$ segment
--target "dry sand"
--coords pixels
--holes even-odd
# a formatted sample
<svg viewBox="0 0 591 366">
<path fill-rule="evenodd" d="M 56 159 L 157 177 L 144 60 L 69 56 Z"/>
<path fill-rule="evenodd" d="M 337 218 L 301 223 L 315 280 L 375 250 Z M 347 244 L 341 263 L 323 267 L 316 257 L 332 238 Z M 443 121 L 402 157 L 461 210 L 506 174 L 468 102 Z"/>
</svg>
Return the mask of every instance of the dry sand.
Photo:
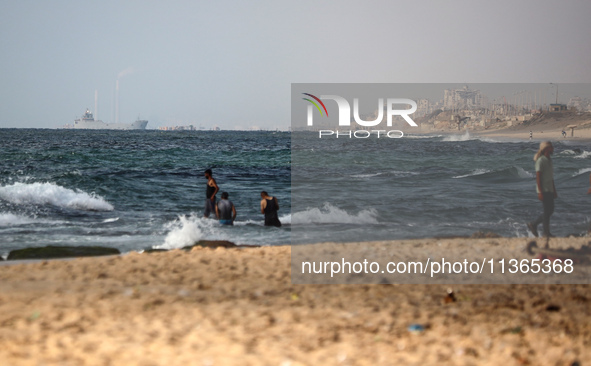
<svg viewBox="0 0 591 366">
<path fill-rule="evenodd" d="M 577 360 L 583 365 L 591 359 L 591 296 L 588 285 L 473 285 L 453 286 L 457 302 L 443 303 L 447 285 L 292 285 L 290 278 L 290 246 L 246 249 L 195 249 L 190 252 L 179 251 L 45 262 L 0 267 L 0 365 L 433 365 L 571 365 Z M 408 327 L 416 322 L 427 329 L 419 333 L 409 332 Z M 500 244 L 523 243 L 523 239 L 498 239 Z"/>
<path fill-rule="evenodd" d="M 538 141 L 551 140 L 549 141 L 564 140 L 591 140 L 591 116 L 588 112 L 580 115 L 572 112 L 566 112 L 562 113 L 551 113 L 538 120 L 528 123 L 517 125 L 512 127 L 494 130 L 488 130 L 473 132 L 478 135 L 494 138 L 505 138 L 521 140 L 529 140 L 530 132 L 532 132 L 532 139 Z M 577 125 L 574 131 L 566 126 Z M 562 134 L 563 130 L 567 133 L 565 138 Z"/>
</svg>

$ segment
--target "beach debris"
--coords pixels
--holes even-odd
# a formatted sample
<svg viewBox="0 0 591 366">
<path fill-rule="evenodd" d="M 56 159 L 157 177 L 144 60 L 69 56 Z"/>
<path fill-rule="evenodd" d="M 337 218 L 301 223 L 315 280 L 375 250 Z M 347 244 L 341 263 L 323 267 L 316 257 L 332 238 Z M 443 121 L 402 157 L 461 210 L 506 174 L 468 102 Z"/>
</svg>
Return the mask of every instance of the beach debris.
<svg viewBox="0 0 591 366">
<path fill-rule="evenodd" d="M 189 295 L 191 293 L 187 290 L 185 289 L 181 289 L 177 292 L 178 296 L 185 297 Z"/>
<path fill-rule="evenodd" d="M 523 334 L 524 331 L 522 327 L 521 326 L 517 326 L 515 327 L 502 329 L 500 333 L 503 334 Z"/>
<path fill-rule="evenodd" d="M 117 255 L 121 254 L 118 249 L 109 247 L 93 246 L 53 246 L 40 247 L 36 247 L 14 250 L 10 252 L 7 259 L 10 260 L 37 259 L 49 259 L 62 258 L 83 257 L 94 256 Z"/>
<path fill-rule="evenodd" d="M 580 362 L 579 361 L 576 361 L 572 362 L 571 366 L 581 366 Z"/>
<path fill-rule="evenodd" d="M 32 321 L 37 320 L 41 315 L 42 314 L 38 311 L 34 311 L 29 318 Z"/>
<path fill-rule="evenodd" d="M 295 301 L 298 300 L 299 300 L 299 295 L 294 293 L 292 293 L 291 296 L 291 300 Z"/>
<path fill-rule="evenodd" d="M 425 331 L 426 327 L 420 324 L 412 324 L 407 327 L 408 331 L 415 334 L 421 333 Z"/>
<path fill-rule="evenodd" d="M 560 311 L 561 307 L 559 305 L 549 304 L 545 309 L 546 311 L 551 312 L 556 312 Z"/>
<path fill-rule="evenodd" d="M 457 300 L 454 293 L 452 288 L 450 287 L 451 288 L 447 288 L 447 294 L 443 299 L 443 303 L 446 304 L 454 302 L 458 301 Z"/>
</svg>

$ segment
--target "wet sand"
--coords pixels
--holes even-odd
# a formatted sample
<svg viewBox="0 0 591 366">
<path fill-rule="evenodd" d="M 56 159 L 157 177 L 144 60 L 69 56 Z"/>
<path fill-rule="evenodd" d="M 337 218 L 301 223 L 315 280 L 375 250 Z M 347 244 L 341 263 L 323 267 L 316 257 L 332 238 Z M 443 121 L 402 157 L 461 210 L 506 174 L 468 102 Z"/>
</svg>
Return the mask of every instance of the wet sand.
<svg viewBox="0 0 591 366">
<path fill-rule="evenodd" d="M 444 303 L 448 285 L 293 285 L 290 278 L 290 246 L 241 249 L 213 249 L 197 248 L 190 252 L 179 251 L 33 263 L 0 267 L 0 363 L 4 365 L 377 365 L 569 365 L 591 359 L 591 296 L 587 285 L 453 285 L 457 301 Z M 425 329 L 417 332 L 408 331 L 412 324 L 419 324 Z M 497 239 L 501 245 L 524 239 Z"/>
</svg>

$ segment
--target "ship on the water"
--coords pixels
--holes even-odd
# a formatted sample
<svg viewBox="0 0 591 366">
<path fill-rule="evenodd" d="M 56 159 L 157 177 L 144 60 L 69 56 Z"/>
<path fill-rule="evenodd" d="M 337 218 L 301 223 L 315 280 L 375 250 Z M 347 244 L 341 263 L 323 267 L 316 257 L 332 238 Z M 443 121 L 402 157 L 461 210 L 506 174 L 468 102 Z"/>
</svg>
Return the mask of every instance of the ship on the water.
<svg viewBox="0 0 591 366">
<path fill-rule="evenodd" d="M 82 117 L 75 120 L 73 125 L 67 124 L 69 125 L 64 126 L 65 128 L 76 129 L 97 129 L 130 130 L 145 130 L 148 123 L 148 121 L 139 119 L 134 122 L 129 124 L 121 123 L 107 123 L 100 120 L 95 120 L 93 115 L 88 108 L 85 113 Z"/>
</svg>

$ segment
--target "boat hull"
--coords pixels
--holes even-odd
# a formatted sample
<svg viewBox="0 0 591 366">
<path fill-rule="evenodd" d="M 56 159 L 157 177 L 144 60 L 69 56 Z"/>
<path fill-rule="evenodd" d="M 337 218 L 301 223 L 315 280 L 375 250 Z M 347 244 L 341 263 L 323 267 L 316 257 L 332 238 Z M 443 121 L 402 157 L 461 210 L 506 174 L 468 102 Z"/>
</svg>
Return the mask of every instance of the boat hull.
<svg viewBox="0 0 591 366">
<path fill-rule="evenodd" d="M 138 120 L 130 124 L 118 123 L 107 123 L 100 121 L 76 121 L 72 127 L 74 129 L 90 129 L 97 130 L 101 129 L 110 130 L 145 130 L 148 123 L 148 120 Z"/>
</svg>

